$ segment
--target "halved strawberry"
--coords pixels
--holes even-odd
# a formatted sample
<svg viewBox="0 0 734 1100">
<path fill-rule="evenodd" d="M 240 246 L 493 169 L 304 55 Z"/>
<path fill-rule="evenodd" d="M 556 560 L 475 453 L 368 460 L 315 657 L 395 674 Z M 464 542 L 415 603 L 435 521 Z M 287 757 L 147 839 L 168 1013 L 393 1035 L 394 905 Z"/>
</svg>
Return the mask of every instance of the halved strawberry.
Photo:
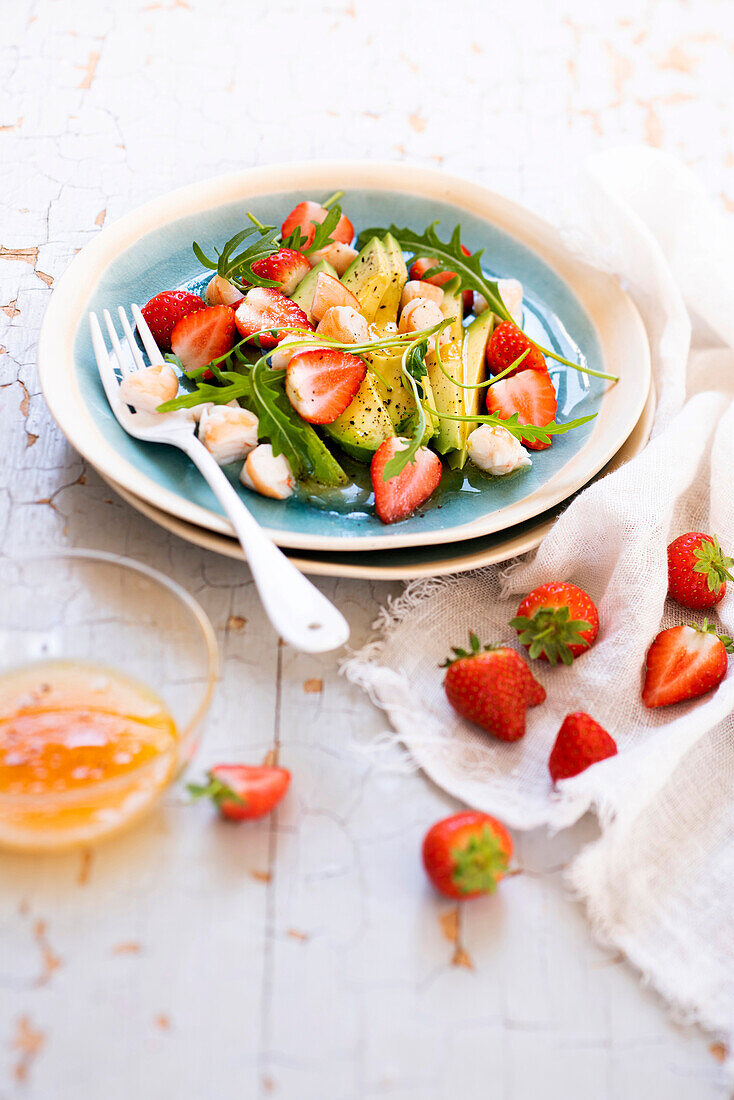
<svg viewBox="0 0 734 1100">
<path fill-rule="evenodd" d="M 291 358 L 286 369 L 286 392 L 293 407 L 305 421 L 316 424 L 330 424 L 351 404 L 366 374 L 366 364 L 355 355 L 336 350 L 315 348 L 302 351 Z"/>
<path fill-rule="evenodd" d="M 206 308 L 206 303 L 198 296 L 185 291 L 166 291 L 153 296 L 146 304 L 141 311 L 159 348 L 163 351 L 171 351 L 171 336 L 176 323 L 187 315 Z"/>
<path fill-rule="evenodd" d="M 284 240 L 297 228 L 306 238 L 303 248 L 309 247 L 313 241 L 315 233 L 315 224 L 322 224 L 330 211 L 314 201 L 305 201 L 298 204 L 290 213 L 283 222 L 281 232 Z M 331 235 L 331 240 L 350 244 L 354 236 L 354 226 L 346 216 L 342 215 Z"/>
<path fill-rule="evenodd" d="M 409 270 L 409 280 L 424 280 L 426 272 L 437 265 L 439 261 L 435 258 L 428 257 L 415 260 Z M 426 281 L 440 287 L 457 276 L 455 272 L 443 271 L 429 277 Z M 462 292 L 464 314 L 471 313 L 473 306 L 473 291 L 467 289 Z M 471 256 L 471 251 L 462 244 L 462 253 L 466 256 Z"/>
<path fill-rule="evenodd" d="M 239 764 L 222 764 L 209 769 L 206 784 L 188 784 L 188 790 L 194 799 L 208 797 L 213 801 L 222 817 L 235 821 L 260 818 L 268 813 L 283 799 L 290 785 L 290 772 L 283 768 L 271 765 L 254 766 Z"/>
<path fill-rule="evenodd" d="M 683 702 L 700 696 L 717 687 L 727 673 L 728 654 L 733 648 L 731 639 L 726 636 L 718 636 L 705 620 L 703 629 L 690 625 L 681 625 L 661 631 L 654 640 L 647 654 L 645 679 L 642 695 L 645 706 L 652 708 Z"/>
<path fill-rule="evenodd" d="M 282 293 L 286 295 L 292 294 L 311 268 L 311 264 L 302 253 L 288 248 L 282 248 L 270 256 L 257 261 L 252 266 L 253 272 L 265 279 L 278 282 Z"/>
<path fill-rule="evenodd" d="M 370 469 L 370 474 L 374 492 L 376 513 L 383 523 L 394 523 L 406 518 L 426 501 L 439 485 L 442 473 L 442 462 L 436 454 L 424 446 L 419 448 L 413 462 L 409 462 L 399 474 L 384 481 L 383 474 L 386 464 L 396 453 L 408 445 L 406 440 L 392 437 L 383 442 L 373 456 Z"/>
<path fill-rule="evenodd" d="M 189 314 L 176 323 L 171 336 L 171 349 L 181 360 L 185 369 L 190 371 L 205 366 L 212 360 L 226 353 L 232 347 L 235 330 L 235 312 L 228 306 L 217 304 Z"/>
<path fill-rule="evenodd" d="M 247 294 L 235 313 L 235 323 L 242 338 L 248 338 L 263 330 L 276 330 L 259 336 L 258 343 L 263 348 L 271 348 L 289 335 L 288 331 L 278 331 L 282 328 L 293 327 L 314 330 L 312 325 L 303 311 L 296 303 L 274 288 L 253 287 Z"/>
<path fill-rule="evenodd" d="M 496 376 L 508 368 L 527 350 L 527 354 L 513 373 L 523 370 L 533 370 L 547 372 L 546 362 L 539 349 L 524 332 L 511 322 L 503 321 L 493 331 L 487 346 L 486 356 L 489 373 Z"/>
<path fill-rule="evenodd" d="M 506 420 L 517 412 L 520 425 L 546 426 L 555 419 L 557 408 L 556 394 L 551 380 L 547 371 L 523 370 L 488 387 L 487 394 L 487 410 Z M 525 441 L 524 446 L 536 450 L 547 449 L 551 443 Z"/>
</svg>

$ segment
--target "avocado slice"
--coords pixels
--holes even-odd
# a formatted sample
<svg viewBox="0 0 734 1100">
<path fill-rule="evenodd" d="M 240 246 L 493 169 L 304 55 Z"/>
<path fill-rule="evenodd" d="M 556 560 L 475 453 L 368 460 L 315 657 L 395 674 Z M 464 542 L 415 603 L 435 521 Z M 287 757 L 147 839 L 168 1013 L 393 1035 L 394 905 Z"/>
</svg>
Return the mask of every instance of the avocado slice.
<svg viewBox="0 0 734 1100">
<path fill-rule="evenodd" d="M 333 422 L 324 426 L 325 432 L 338 443 L 345 452 L 360 461 L 369 462 L 373 454 L 384 440 L 395 434 L 391 420 L 381 400 L 373 378 L 368 371 L 354 399 L 345 411 Z"/>
<path fill-rule="evenodd" d="M 473 385 L 485 381 L 487 372 L 486 359 L 486 347 L 494 326 L 495 317 L 489 309 L 481 314 L 465 329 L 462 354 L 464 376 L 463 380 L 466 385 Z M 463 389 L 465 415 L 479 415 L 486 389 L 482 389 Z M 462 435 L 461 449 L 457 457 L 456 468 L 463 468 L 467 458 L 467 438 L 476 425 L 469 422 L 461 423 Z"/>
<path fill-rule="evenodd" d="M 327 261 L 322 260 L 313 267 L 303 278 L 291 296 L 292 299 L 309 317 L 315 291 L 316 282 L 320 273 L 326 273 L 337 279 L 337 274 L 334 268 Z"/>
<path fill-rule="evenodd" d="M 374 320 L 375 328 L 379 335 L 383 335 L 388 324 L 397 324 L 399 308 L 403 289 L 408 277 L 407 269 L 401 248 L 392 234 L 388 233 L 383 239 L 383 244 L 387 258 L 389 279 L 387 288 L 378 307 Z"/>
<path fill-rule="evenodd" d="M 388 260 L 384 245 L 377 237 L 373 237 L 367 243 L 344 274 L 341 281 L 358 299 L 361 311 L 369 323 L 374 321 L 377 310 L 387 290 L 390 280 Z"/>
<path fill-rule="evenodd" d="M 450 337 L 441 347 L 441 357 L 444 368 L 450 376 L 460 383 L 464 381 L 462 354 L 464 331 L 462 323 L 463 302 L 461 292 L 458 288 L 458 280 L 453 280 L 444 287 L 443 301 L 440 306 L 443 316 L 456 318 L 448 330 Z M 464 414 L 464 391 L 443 374 L 433 351 L 425 358 L 435 403 L 433 407 L 439 412 L 455 416 Z M 442 454 L 462 448 L 462 422 L 440 418 L 434 442 L 437 450 Z"/>
</svg>

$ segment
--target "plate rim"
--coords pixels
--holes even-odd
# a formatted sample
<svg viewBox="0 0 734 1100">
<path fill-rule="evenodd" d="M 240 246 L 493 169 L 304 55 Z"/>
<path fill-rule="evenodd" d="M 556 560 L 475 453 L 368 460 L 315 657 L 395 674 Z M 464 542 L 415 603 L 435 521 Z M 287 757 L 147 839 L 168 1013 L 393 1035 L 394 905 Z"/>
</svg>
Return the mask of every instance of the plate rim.
<svg viewBox="0 0 734 1100">
<path fill-rule="evenodd" d="M 458 574 L 505 561 L 535 549 L 551 530 L 560 513 L 558 511 L 531 528 L 511 537 L 485 553 L 478 552 L 469 559 L 463 559 L 460 568 L 450 568 L 453 559 L 410 566 L 382 566 L 376 569 L 368 564 L 344 562 L 322 562 L 291 552 L 286 554 L 300 571 L 313 576 L 389 582 Z M 246 564 L 245 556 L 235 538 L 218 534 L 180 520 L 140 500 L 123 487 L 101 475 L 114 491 L 134 509 L 152 522 L 192 545 Z M 656 405 L 656 390 L 653 381 L 641 416 L 630 435 L 610 461 L 608 473 L 612 472 L 641 453 L 648 444 L 652 429 Z M 601 475 L 606 476 L 603 469 L 589 481 L 588 486 Z M 633 449 L 629 455 L 620 456 L 631 445 Z M 636 436 L 634 443 L 629 442 Z"/>
<path fill-rule="evenodd" d="M 626 410 L 624 435 L 615 434 L 600 448 L 598 435 L 608 438 L 599 420 L 582 446 L 549 480 L 525 498 L 467 522 L 423 532 L 334 536 L 263 528 L 278 545 L 294 549 L 336 552 L 366 551 L 439 544 L 497 533 L 527 521 L 562 502 L 603 468 L 631 433 L 645 405 L 651 374 L 650 348 L 643 322 L 634 304 L 613 276 L 596 270 L 572 254 L 552 225 L 520 204 L 474 182 L 408 162 L 380 162 L 321 160 L 260 166 L 212 177 L 165 193 L 126 213 L 87 244 L 57 281 L 41 327 L 38 348 L 39 377 L 44 397 L 55 421 L 71 445 L 100 472 L 142 500 L 184 522 L 229 536 L 234 533 L 229 521 L 152 480 L 116 452 L 92 418 L 80 391 L 74 367 L 73 342 L 91 293 L 111 261 L 138 238 L 179 218 L 258 194 L 279 192 L 286 177 L 290 187 L 329 187 L 336 173 L 344 184 L 380 190 L 396 190 L 446 201 L 495 223 L 541 258 L 582 304 L 598 335 L 606 358 L 607 345 L 589 302 L 603 283 L 605 303 L 613 302 L 615 315 L 626 316 L 625 329 L 636 341 L 635 374 L 649 381 L 635 391 L 637 397 Z M 584 272 L 586 279 L 569 284 L 567 271 Z M 579 461 L 591 450 L 596 456 L 586 465 Z M 58 371 L 58 356 L 64 355 L 66 371 Z"/>
</svg>

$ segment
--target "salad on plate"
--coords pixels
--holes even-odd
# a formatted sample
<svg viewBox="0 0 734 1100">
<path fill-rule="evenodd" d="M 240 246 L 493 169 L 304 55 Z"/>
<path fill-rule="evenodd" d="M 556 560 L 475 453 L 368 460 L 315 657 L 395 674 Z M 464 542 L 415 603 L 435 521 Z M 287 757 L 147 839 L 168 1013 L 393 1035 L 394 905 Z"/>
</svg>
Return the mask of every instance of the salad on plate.
<svg viewBox="0 0 734 1100">
<path fill-rule="evenodd" d="M 212 272 L 203 297 L 178 288 L 157 293 L 141 311 L 167 361 L 124 379 L 121 393 L 132 407 L 163 413 L 187 408 L 198 421 L 198 437 L 221 465 L 240 463 L 239 479 L 247 489 L 281 501 L 298 493 L 308 497 L 346 487 L 369 470 L 375 513 L 384 524 L 399 522 L 421 508 L 437 489 L 446 465 L 455 471 L 470 464 L 492 477 L 520 476 L 532 463 L 531 454 L 551 447 L 552 438 L 586 424 L 592 416 L 558 423 L 556 393 L 547 358 L 588 375 L 615 380 L 537 344 L 523 330 L 523 287 L 515 278 L 491 279 L 481 267 L 482 251 L 472 253 L 462 244 L 460 226 L 444 241 L 433 223 L 421 233 L 395 226 L 364 229 L 358 237 L 336 194 L 323 203 L 300 201 L 279 227 L 264 224 L 248 212 L 249 224 L 210 256 L 195 241 L 192 248 L 203 268 Z"/>
</svg>

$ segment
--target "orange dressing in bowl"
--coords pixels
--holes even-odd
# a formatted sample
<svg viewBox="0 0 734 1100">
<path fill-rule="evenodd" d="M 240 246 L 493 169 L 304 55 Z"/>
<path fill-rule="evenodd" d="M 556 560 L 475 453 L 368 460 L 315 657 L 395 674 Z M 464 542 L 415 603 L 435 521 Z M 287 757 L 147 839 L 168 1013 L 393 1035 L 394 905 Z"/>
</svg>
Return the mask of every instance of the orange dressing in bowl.
<svg viewBox="0 0 734 1100">
<path fill-rule="evenodd" d="M 146 809 L 170 780 L 176 767 L 178 735 L 175 722 L 162 700 L 145 685 L 105 666 L 64 661 L 51 661 L 29 665 L 0 676 L 0 844 L 26 848 L 54 848 L 94 840 L 121 827 Z"/>
</svg>

